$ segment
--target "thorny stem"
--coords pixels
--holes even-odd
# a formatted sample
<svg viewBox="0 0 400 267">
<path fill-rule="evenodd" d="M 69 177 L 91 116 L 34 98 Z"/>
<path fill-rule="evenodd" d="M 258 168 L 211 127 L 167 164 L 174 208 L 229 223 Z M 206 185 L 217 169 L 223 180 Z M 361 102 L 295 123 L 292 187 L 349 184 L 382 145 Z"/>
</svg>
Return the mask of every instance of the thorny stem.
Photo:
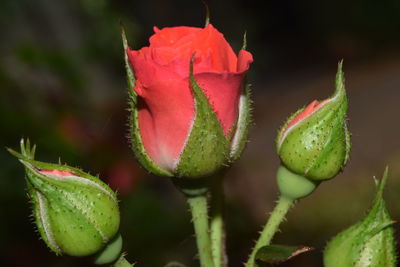
<svg viewBox="0 0 400 267">
<path fill-rule="evenodd" d="M 256 253 L 260 248 L 264 246 L 269 245 L 275 233 L 278 231 L 280 223 L 284 220 L 285 216 L 293 204 L 294 200 L 284 196 L 280 196 L 280 197 L 265 226 L 261 233 L 259 238 L 256 243 L 255 247 L 253 249 L 245 266 L 248 267 L 254 267 L 254 262 Z"/>
</svg>

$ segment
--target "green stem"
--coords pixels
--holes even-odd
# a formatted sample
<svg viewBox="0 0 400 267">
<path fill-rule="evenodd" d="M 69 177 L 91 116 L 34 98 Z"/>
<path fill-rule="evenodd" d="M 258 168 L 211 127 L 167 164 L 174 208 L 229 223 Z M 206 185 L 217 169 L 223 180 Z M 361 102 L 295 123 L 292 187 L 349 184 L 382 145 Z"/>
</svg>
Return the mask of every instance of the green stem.
<svg viewBox="0 0 400 267">
<path fill-rule="evenodd" d="M 130 267 L 134 266 L 134 264 L 130 264 L 126 259 L 124 256 L 124 254 L 122 254 L 118 260 L 113 264 L 113 267 Z"/>
<path fill-rule="evenodd" d="M 215 267 L 220 267 L 225 266 L 225 257 L 226 257 L 224 249 L 225 249 L 225 238 L 223 218 L 223 200 L 224 198 L 222 182 L 223 182 L 222 178 L 216 177 L 211 193 L 212 193 L 211 218 L 210 227 L 211 249 Z"/>
<path fill-rule="evenodd" d="M 197 246 L 199 254 L 200 262 L 201 267 L 214 267 L 211 251 L 208 220 L 208 216 L 207 195 L 205 194 L 195 196 L 187 196 L 187 201 L 190 207 L 192 215 L 192 219 L 196 236 Z"/>
<path fill-rule="evenodd" d="M 280 223 L 284 220 L 285 216 L 293 204 L 294 200 L 285 196 L 281 196 L 278 201 L 267 222 L 267 223 L 262 231 L 258 240 L 250 255 L 248 260 L 245 266 L 248 267 L 253 267 L 254 265 L 255 256 L 257 252 L 260 248 L 264 246 L 269 245 L 275 233 L 278 231 Z"/>
</svg>

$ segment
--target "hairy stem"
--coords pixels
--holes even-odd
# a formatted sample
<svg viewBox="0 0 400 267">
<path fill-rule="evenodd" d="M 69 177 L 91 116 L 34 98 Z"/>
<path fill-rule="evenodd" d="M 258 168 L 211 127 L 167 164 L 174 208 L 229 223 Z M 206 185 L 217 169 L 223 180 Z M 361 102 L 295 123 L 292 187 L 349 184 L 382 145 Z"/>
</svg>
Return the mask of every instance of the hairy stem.
<svg viewBox="0 0 400 267">
<path fill-rule="evenodd" d="M 211 190 L 212 196 L 211 213 L 210 232 L 212 257 L 213 257 L 215 267 L 221 267 L 226 265 L 225 258 L 226 260 L 225 245 L 225 235 L 223 217 L 223 202 L 224 198 L 223 187 L 222 183 L 223 181 L 221 177 L 216 177 L 215 182 Z"/>
<path fill-rule="evenodd" d="M 255 246 L 252 251 L 246 264 L 244 265 L 247 267 L 254 267 L 254 262 L 256 253 L 260 248 L 264 246 L 269 245 L 275 233 L 278 231 L 280 223 L 284 220 L 285 216 L 293 204 L 294 200 L 283 196 L 281 196 L 278 201 L 268 220 L 257 241 Z"/>
<path fill-rule="evenodd" d="M 196 238 L 197 245 L 200 261 L 200 265 L 203 267 L 214 267 L 214 263 L 212 258 L 210 240 L 208 220 L 208 214 L 207 195 L 205 194 L 194 196 L 187 196 L 187 201 L 190 207 L 192 215 L 192 220 L 194 227 Z"/>
</svg>

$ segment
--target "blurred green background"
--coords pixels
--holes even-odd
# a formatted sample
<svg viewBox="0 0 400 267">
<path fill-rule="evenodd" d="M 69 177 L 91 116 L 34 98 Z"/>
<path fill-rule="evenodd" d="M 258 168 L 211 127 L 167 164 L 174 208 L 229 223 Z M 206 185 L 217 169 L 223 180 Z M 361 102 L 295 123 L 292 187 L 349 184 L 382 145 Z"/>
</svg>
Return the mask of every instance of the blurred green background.
<svg viewBox="0 0 400 267">
<path fill-rule="evenodd" d="M 17 148 L 20 137 L 28 137 L 38 145 L 37 159 L 45 161 L 62 161 L 99 175 L 121 194 L 122 230 L 129 261 L 138 261 L 138 266 L 163 266 L 171 261 L 179 261 L 189 266 L 197 266 L 195 240 L 184 200 L 167 179 L 150 176 L 138 166 L 129 148 L 127 137 L 127 99 L 119 25 L 119 20 L 124 23 L 131 46 L 138 48 L 146 45 L 154 25 L 160 27 L 185 25 L 201 27 L 204 23 L 204 8 L 201 1 L 175 1 L 153 0 L 138 1 L 106 0 L 1 0 L 0 5 L 0 170 L 0 266 L 89 266 L 88 260 L 57 256 L 51 254 L 34 230 L 24 183 L 22 166 L 4 148 Z M 274 152 L 274 140 L 277 129 L 290 113 L 314 99 L 323 99 L 332 93 L 337 61 L 343 58 L 347 89 L 350 100 L 349 121 L 353 145 L 350 162 L 344 172 L 331 181 L 323 183 L 313 195 L 301 201 L 290 213 L 274 241 L 281 244 L 313 246 L 315 250 L 285 263 L 280 266 L 322 266 L 321 260 L 324 244 L 336 233 L 354 223 L 363 216 L 371 201 L 374 187 L 372 177 L 381 175 L 385 166 L 389 163 L 391 175 L 385 194 L 389 210 L 394 220 L 400 219 L 400 126 L 399 122 L 400 76 L 400 2 L 395 0 L 331 1 L 220 1 L 207 1 L 211 12 L 211 22 L 222 32 L 236 51 L 240 48 L 243 34 L 247 30 L 248 48 L 256 58 L 249 75 L 254 91 L 255 118 L 247 150 L 229 172 L 225 184 L 226 197 L 227 245 L 231 266 L 241 266 L 277 198 L 277 191 L 274 175 L 279 162 Z"/>
</svg>

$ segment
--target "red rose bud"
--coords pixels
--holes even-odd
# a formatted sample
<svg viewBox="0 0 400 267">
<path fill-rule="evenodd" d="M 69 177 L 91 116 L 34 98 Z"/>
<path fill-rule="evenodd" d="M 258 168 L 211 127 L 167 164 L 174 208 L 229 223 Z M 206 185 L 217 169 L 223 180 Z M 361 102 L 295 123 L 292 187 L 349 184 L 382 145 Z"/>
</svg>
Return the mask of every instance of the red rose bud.
<svg viewBox="0 0 400 267">
<path fill-rule="evenodd" d="M 134 152 L 143 166 L 156 175 L 194 178 L 210 175 L 238 157 L 246 144 L 250 113 L 249 89 L 245 84 L 245 76 L 253 59 L 251 54 L 243 49 L 236 55 L 221 33 L 210 24 L 204 28 L 184 27 L 154 28 L 155 34 L 150 37 L 150 45 L 139 50 L 128 49 L 124 32 L 122 37 L 124 42 L 126 66 L 131 101 L 131 136 Z"/>
<path fill-rule="evenodd" d="M 382 196 L 383 191 L 387 178 L 387 168 L 381 181 L 377 182 L 377 192 L 371 208 L 366 217 L 354 225 L 335 236 L 327 245 L 324 251 L 324 266 L 327 267 L 380 267 L 393 267 L 397 266 L 396 246 L 394 239 L 394 232 L 393 225 L 395 222 L 391 219 Z"/>
<path fill-rule="evenodd" d="M 21 154 L 10 149 L 9 150 L 25 167 L 26 179 L 28 187 L 28 193 L 32 201 L 35 221 L 41 236 L 51 250 L 58 254 L 65 254 L 73 256 L 85 256 L 98 252 L 106 246 L 118 232 L 120 217 L 117 198 L 115 194 L 108 186 L 98 179 L 78 169 L 59 164 L 53 164 L 36 161 L 34 159 L 35 148 L 31 148 L 29 142 L 25 145 L 24 140 L 21 140 Z M 120 254 L 116 253 L 115 258 Z"/>
<path fill-rule="evenodd" d="M 316 181 L 324 180 L 334 177 L 344 166 L 348 160 L 350 148 L 350 135 L 347 129 L 346 121 L 347 99 L 344 84 L 344 76 L 342 70 L 342 61 L 338 66 L 338 71 L 336 77 L 336 90 L 332 97 L 322 101 L 314 101 L 306 107 L 301 109 L 291 116 L 279 132 L 277 139 L 277 151 L 283 165 L 291 171 L 297 174 Z"/>
</svg>

